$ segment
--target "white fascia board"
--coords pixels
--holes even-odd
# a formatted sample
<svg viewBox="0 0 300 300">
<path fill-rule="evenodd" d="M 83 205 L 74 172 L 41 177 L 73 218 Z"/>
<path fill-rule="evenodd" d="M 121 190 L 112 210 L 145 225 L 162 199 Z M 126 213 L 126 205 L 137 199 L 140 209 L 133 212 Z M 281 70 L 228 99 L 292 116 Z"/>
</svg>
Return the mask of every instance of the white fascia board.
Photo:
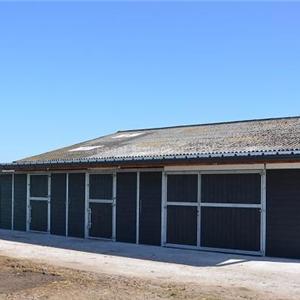
<svg viewBox="0 0 300 300">
<path fill-rule="evenodd" d="M 119 169 L 116 167 L 112 168 L 110 167 L 97 167 L 95 168 L 89 168 L 87 169 L 89 173 L 112 173 L 117 170 Z"/>
<path fill-rule="evenodd" d="M 267 163 L 266 165 L 266 169 L 300 169 L 300 163 L 298 162 L 294 162 L 296 163 Z"/>
<path fill-rule="evenodd" d="M 165 166 L 164 169 L 166 171 L 209 171 L 232 170 L 263 170 L 264 168 L 264 164 L 233 164 L 231 165 L 196 165 L 176 166 Z"/>
<path fill-rule="evenodd" d="M 1 170 L 0 174 L 1 173 L 6 174 L 10 174 L 15 173 L 15 170 Z"/>
</svg>

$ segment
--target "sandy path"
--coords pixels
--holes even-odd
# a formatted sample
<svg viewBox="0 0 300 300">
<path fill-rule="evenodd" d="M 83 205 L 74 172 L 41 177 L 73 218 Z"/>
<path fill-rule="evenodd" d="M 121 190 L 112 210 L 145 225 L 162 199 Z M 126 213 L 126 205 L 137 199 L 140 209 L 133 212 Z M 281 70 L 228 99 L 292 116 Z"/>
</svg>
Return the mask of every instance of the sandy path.
<svg viewBox="0 0 300 300">
<path fill-rule="evenodd" d="M 40 234 L 12 232 L 0 230 L 0 254 L 17 258 L 24 258 L 53 265 L 104 274 L 131 277 L 149 280 L 158 280 L 164 282 L 176 282 L 182 284 L 198 285 L 215 288 L 221 290 L 236 290 L 250 292 L 254 298 L 271 299 L 300 299 L 300 262 L 296 260 L 285 260 L 223 254 L 174 249 L 107 242 L 59 237 Z"/>
</svg>

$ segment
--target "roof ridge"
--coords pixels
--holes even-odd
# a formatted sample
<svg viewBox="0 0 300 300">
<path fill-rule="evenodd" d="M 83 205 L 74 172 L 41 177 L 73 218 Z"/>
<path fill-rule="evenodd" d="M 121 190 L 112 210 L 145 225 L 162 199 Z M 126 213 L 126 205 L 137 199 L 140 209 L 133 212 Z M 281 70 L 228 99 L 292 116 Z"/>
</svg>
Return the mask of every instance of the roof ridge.
<svg viewBox="0 0 300 300">
<path fill-rule="evenodd" d="M 255 122 L 264 121 L 280 120 L 299 119 L 300 115 L 296 116 L 279 117 L 267 118 L 262 118 L 243 120 L 228 121 L 218 122 L 204 123 L 196 124 L 184 125 L 168 126 L 162 127 L 144 128 L 134 129 L 122 130 L 118 130 L 116 133 L 134 132 L 139 131 L 157 130 L 181 128 L 192 127 L 206 126 L 215 125 L 234 124 L 239 123 Z"/>
</svg>

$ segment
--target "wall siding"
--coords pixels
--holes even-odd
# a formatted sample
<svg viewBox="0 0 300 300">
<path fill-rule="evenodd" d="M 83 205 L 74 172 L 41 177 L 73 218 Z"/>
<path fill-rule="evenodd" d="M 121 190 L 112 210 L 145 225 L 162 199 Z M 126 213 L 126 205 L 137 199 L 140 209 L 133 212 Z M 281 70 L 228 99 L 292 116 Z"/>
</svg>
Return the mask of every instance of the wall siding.
<svg viewBox="0 0 300 300">
<path fill-rule="evenodd" d="M 260 251 L 260 210 L 256 208 L 231 208 L 209 207 L 202 207 L 201 214 L 201 246 L 206 247 L 240 250 L 251 251 Z"/>
<path fill-rule="evenodd" d="M 27 211 L 26 213 L 27 201 L 27 175 L 25 174 L 15 174 L 14 177 L 14 230 L 26 231 L 26 217 Z"/>
<path fill-rule="evenodd" d="M 195 246 L 197 245 L 197 207 L 179 206 L 175 206 L 171 205 L 173 206 L 168 206 L 167 211 L 167 243 L 174 244 L 190 245 Z"/>
<path fill-rule="evenodd" d="M 300 169 L 286 170 L 267 170 L 267 196 L 266 255 L 279 257 L 300 258 Z M 260 251 L 260 214 L 259 209 L 227 208 L 203 207 L 201 211 L 201 246 L 207 247 L 254 251 Z M 203 202 L 238 203 L 260 203 L 260 174 L 217 174 L 203 174 L 202 179 L 202 188 L 201 197 Z M 140 233 L 139 243 L 159 245 L 161 233 L 161 172 L 140 172 Z M 137 174 L 133 172 L 117 173 L 117 198 L 116 227 L 117 241 L 136 243 Z M 0 175 L 0 228 L 11 229 L 12 199 L 12 187 L 14 192 L 14 215 L 13 226 L 14 230 L 26 231 L 27 174 L 14 174 L 14 188 L 12 184 L 12 175 Z M 197 207 L 169 206 L 167 210 L 167 243 L 196 246 L 197 241 Z M 84 237 L 85 225 L 85 173 L 71 173 L 69 180 L 69 236 Z M 51 174 L 51 234 L 65 235 L 66 225 L 66 174 Z M 168 201 L 197 202 L 197 175 L 168 175 Z M 111 207 L 105 205 L 104 210 L 91 204 L 94 209 L 94 227 L 89 234 L 97 236 L 111 237 Z M 95 178 L 90 182 L 96 187 L 91 189 L 91 196 L 98 198 L 112 198 L 111 177 Z M 47 195 L 45 188 L 46 179 L 39 189 L 37 182 L 32 184 L 32 195 L 36 196 Z M 39 220 L 45 225 L 46 215 Z M 105 222 L 103 216 L 107 216 Z"/>
<path fill-rule="evenodd" d="M 157 245 L 161 245 L 161 206 L 162 184 L 162 172 L 140 172 L 140 202 L 139 207 L 140 211 L 139 222 L 139 243 L 144 244 Z"/>
<path fill-rule="evenodd" d="M 50 230 L 51 234 L 60 235 L 66 235 L 66 178 L 66 174 L 57 173 L 51 175 L 51 200 L 50 204 L 51 210 L 50 208 L 51 214 L 51 223 L 50 221 L 51 226 Z"/>
<path fill-rule="evenodd" d="M 167 194 L 168 198 L 167 201 L 170 202 L 197 202 L 197 190 L 198 176 L 196 175 L 168 175 Z"/>
<path fill-rule="evenodd" d="M 30 178 L 30 197 L 48 197 L 48 175 L 31 175 Z"/>
<path fill-rule="evenodd" d="M 85 173 L 70 173 L 69 176 L 69 198 L 68 221 L 68 235 L 74 237 L 84 237 L 85 229 Z"/>
<path fill-rule="evenodd" d="M 48 205 L 47 201 L 38 201 L 34 200 L 33 202 L 32 200 L 30 204 L 31 208 L 31 217 L 30 230 L 32 231 L 36 231 L 47 232 L 48 228 Z"/>
<path fill-rule="evenodd" d="M 89 198 L 92 199 L 112 199 L 113 195 L 112 196 L 113 180 L 113 175 L 111 174 L 91 174 L 89 178 Z"/>
<path fill-rule="evenodd" d="M 110 239 L 112 238 L 112 204 L 102 203 L 90 203 L 91 215 L 91 227 L 89 233 L 91 237 L 105 238 Z"/>
<path fill-rule="evenodd" d="M 260 174 L 207 174 L 202 176 L 202 189 L 201 198 L 202 202 L 217 203 L 231 203 L 254 204 L 260 204 L 261 200 L 261 178 Z"/>
<path fill-rule="evenodd" d="M 116 213 L 116 237 L 117 241 L 135 243 L 136 241 L 136 220 L 137 198 L 137 174 L 134 172 L 129 172 L 127 173 L 121 173 L 117 174 L 117 190 Z"/>
<path fill-rule="evenodd" d="M 7 229 L 11 229 L 12 225 L 12 175 L 0 175 L 0 228 Z"/>
<path fill-rule="evenodd" d="M 266 251 L 266 255 L 271 256 L 293 258 L 300 258 L 300 170 L 297 169 L 293 170 L 273 170 L 267 171 L 267 228 Z"/>
</svg>

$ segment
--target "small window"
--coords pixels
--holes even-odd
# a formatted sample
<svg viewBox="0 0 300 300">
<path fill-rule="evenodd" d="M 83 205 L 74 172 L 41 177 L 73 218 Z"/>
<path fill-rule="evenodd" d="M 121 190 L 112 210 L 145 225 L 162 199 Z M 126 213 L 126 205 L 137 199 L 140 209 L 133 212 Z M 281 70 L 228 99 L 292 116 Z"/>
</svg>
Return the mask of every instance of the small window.
<svg viewBox="0 0 300 300">
<path fill-rule="evenodd" d="M 197 202 L 198 186 L 198 176 L 196 175 L 168 175 L 167 190 L 167 201 L 170 202 Z"/>
<path fill-rule="evenodd" d="M 112 174 L 92 174 L 90 176 L 89 189 L 90 187 L 89 198 L 92 199 L 104 199 L 111 200 L 113 197 L 113 178 Z"/>
<path fill-rule="evenodd" d="M 31 175 L 30 178 L 30 197 L 42 197 L 47 198 L 48 196 L 48 176 L 46 175 Z"/>
<path fill-rule="evenodd" d="M 202 196 L 201 201 L 208 203 L 230 203 L 253 204 L 260 204 L 261 200 L 261 178 L 260 174 L 211 174 L 209 175 L 202 175 Z"/>
</svg>

